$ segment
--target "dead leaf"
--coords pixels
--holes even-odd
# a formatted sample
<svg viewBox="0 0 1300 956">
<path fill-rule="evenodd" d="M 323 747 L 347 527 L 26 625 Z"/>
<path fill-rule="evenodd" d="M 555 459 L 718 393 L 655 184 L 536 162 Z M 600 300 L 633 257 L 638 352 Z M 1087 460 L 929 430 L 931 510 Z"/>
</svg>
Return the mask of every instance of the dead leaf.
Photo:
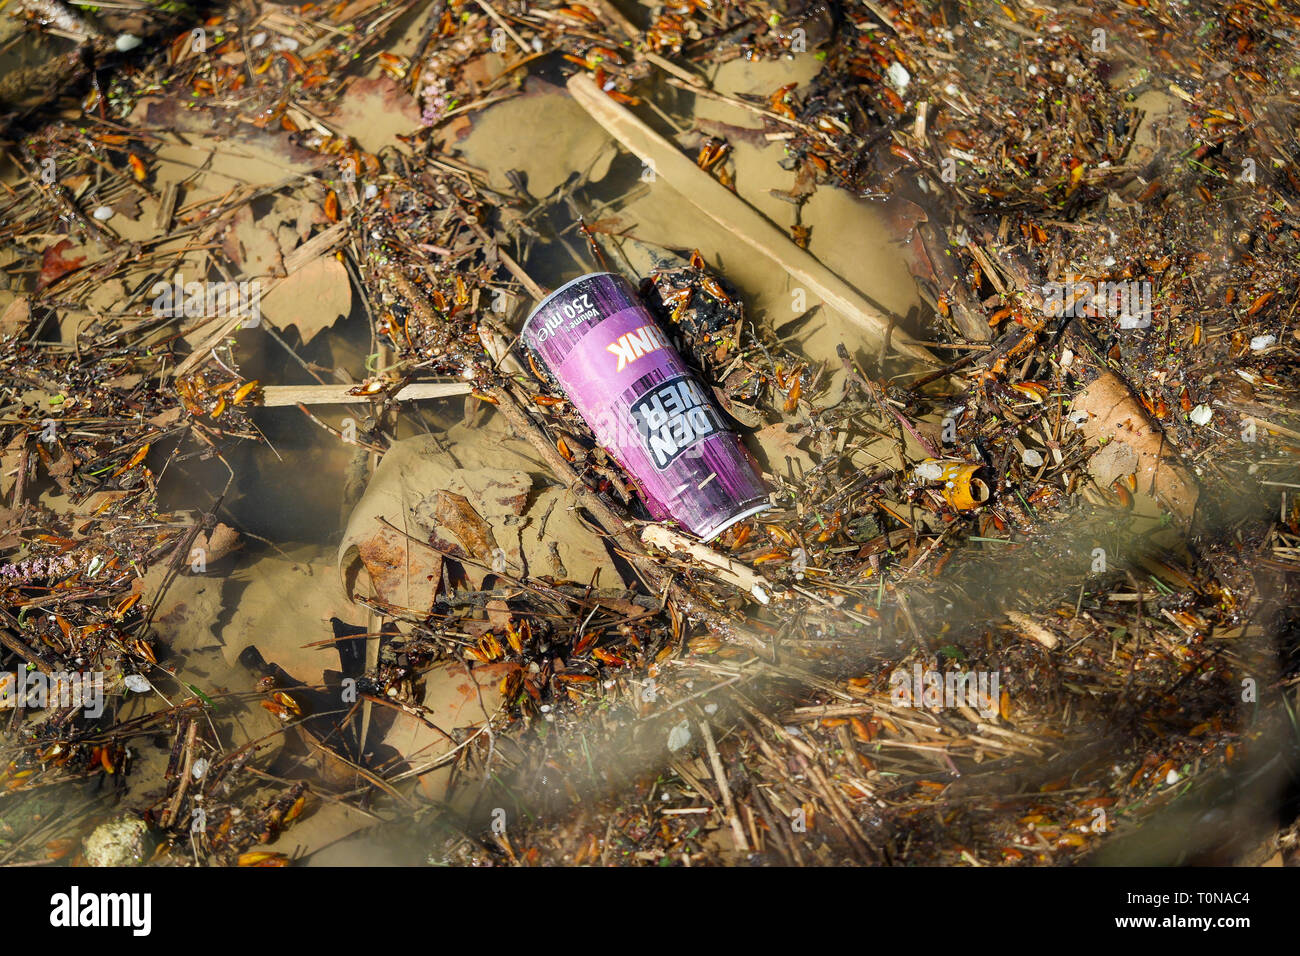
<svg viewBox="0 0 1300 956">
<path fill-rule="evenodd" d="M 354 137 L 361 148 L 370 153 L 377 153 L 385 147 L 397 145 L 396 136 L 410 133 L 421 124 L 420 110 L 414 98 L 396 82 L 386 76 L 356 79 L 349 87 L 347 96 L 342 98 L 339 107 L 331 117 L 333 126 Z"/>
<path fill-rule="evenodd" d="M 1153 500 L 1169 510 L 1182 527 L 1191 523 L 1199 495 L 1199 489 L 1194 478 L 1164 435 L 1153 423 L 1137 399 L 1114 373 L 1106 371 L 1077 395 L 1072 404 L 1073 412 L 1087 413 L 1088 417 L 1081 425 L 1082 432 L 1093 442 L 1105 440 L 1125 445 L 1136 458 L 1137 494 Z"/>
<path fill-rule="evenodd" d="M 307 344 L 321 331 L 350 313 L 352 304 L 352 289 L 346 268 L 333 255 L 321 257 L 309 263 L 283 280 L 263 297 L 261 305 L 263 316 L 280 330 L 294 324 L 298 327 L 303 343 Z"/>
<path fill-rule="evenodd" d="M 343 586 L 350 599 L 358 589 L 360 572 L 368 573 L 375 593 L 390 604 L 423 610 L 431 607 L 443 576 L 444 562 L 437 550 L 474 556 L 477 563 L 459 568 L 470 588 L 479 588 L 498 560 L 497 547 L 504 554 L 507 571 L 588 582 L 597 569 L 610 564 L 603 543 L 575 516 L 564 488 L 550 486 L 534 492 L 534 473 L 545 473 L 545 466 L 531 456 L 531 449 L 492 424 L 474 431 L 474 442 L 457 442 L 460 467 L 450 459 L 431 435 L 397 441 L 385 455 L 348 522 L 338 554 Z M 455 426 L 445 440 L 453 442 L 465 426 Z M 545 520 L 545 536 L 538 534 Z"/>
<path fill-rule="evenodd" d="M 138 219 L 141 211 L 138 201 L 132 196 L 126 196 L 113 203 L 111 207 L 115 213 L 133 221 Z"/>
<path fill-rule="evenodd" d="M 205 562 L 215 562 L 234 551 L 239 541 L 238 531 L 223 523 L 218 523 L 211 531 L 199 534 L 196 539 L 193 548 L 203 548 Z"/>
<path fill-rule="evenodd" d="M 472 557 L 485 561 L 490 559 L 497 547 L 491 528 L 474 509 L 465 496 L 440 489 L 436 494 L 435 516 L 439 524 L 454 534 Z"/>
<path fill-rule="evenodd" d="M 20 516 L 20 512 L 5 506 L 0 506 L 0 550 L 16 547 L 20 544 L 21 540 L 17 533 Z"/>
<path fill-rule="evenodd" d="M 74 248 L 70 239 L 66 238 L 45 250 L 42 261 L 42 266 L 38 277 L 36 289 L 41 292 L 65 275 L 79 268 L 86 260 L 86 255 L 76 256 L 67 255 Z"/>
<path fill-rule="evenodd" d="M 30 304 L 28 297 L 24 295 L 20 295 L 6 308 L 0 318 L 0 336 L 16 335 L 22 332 L 26 327 L 31 315 Z"/>
<path fill-rule="evenodd" d="M 182 411 L 179 406 L 175 406 L 147 419 L 148 422 L 160 428 L 167 428 L 179 421 L 181 417 Z"/>
<path fill-rule="evenodd" d="M 798 474 L 798 466 L 792 463 L 798 462 L 806 472 L 815 465 L 811 454 L 800 447 L 800 443 L 805 437 L 792 425 L 785 423 L 777 423 L 754 432 L 754 441 L 757 447 L 758 457 L 765 465 L 767 472 L 775 474 L 787 474 L 789 467 L 794 466 Z M 791 459 L 792 465 L 786 463 L 787 456 Z"/>
<path fill-rule="evenodd" d="M 1035 622 L 1029 615 L 1016 611 L 1007 611 L 1007 618 L 1021 635 L 1038 643 L 1050 651 L 1059 644 L 1059 638 L 1052 632 Z"/>
<path fill-rule="evenodd" d="M 280 244 L 274 233 L 259 221 L 255 221 L 250 206 L 244 205 L 235 215 L 223 239 L 223 251 L 239 268 L 244 276 L 265 276 L 282 274 L 284 270 Z"/>
</svg>

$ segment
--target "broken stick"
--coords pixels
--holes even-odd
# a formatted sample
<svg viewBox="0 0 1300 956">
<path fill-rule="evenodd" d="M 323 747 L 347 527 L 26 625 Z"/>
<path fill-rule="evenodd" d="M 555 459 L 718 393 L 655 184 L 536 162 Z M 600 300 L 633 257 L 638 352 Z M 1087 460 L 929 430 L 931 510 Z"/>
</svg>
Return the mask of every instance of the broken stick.
<svg viewBox="0 0 1300 956">
<path fill-rule="evenodd" d="M 371 396 L 349 394 L 355 385 L 340 384 L 336 385 L 269 386 L 263 387 L 264 405 L 268 407 L 291 406 L 301 404 L 311 405 L 363 403 L 370 400 Z M 469 394 L 473 386 L 467 382 L 421 382 L 406 385 L 392 397 L 399 401 L 405 401 L 451 397 Z"/>
</svg>

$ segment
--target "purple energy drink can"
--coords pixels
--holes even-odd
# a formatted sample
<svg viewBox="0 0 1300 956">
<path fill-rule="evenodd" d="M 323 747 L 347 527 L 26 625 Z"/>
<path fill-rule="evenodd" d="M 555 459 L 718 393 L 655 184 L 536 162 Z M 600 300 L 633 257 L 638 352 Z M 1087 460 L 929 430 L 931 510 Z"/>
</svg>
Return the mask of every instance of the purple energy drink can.
<svg viewBox="0 0 1300 956">
<path fill-rule="evenodd" d="M 522 339 L 556 380 L 603 447 L 610 452 L 635 483 L 656 520 L 673 519 L 706 541 L 735 523 L 769 507 L 768 494 L 756 464 L 737 434 L 728 429 L 708 390 L 691 371 L 625 279 L 615 273 L 592 273 L 568 282 L 545 298 L 523 324 Z"/>
</svg>

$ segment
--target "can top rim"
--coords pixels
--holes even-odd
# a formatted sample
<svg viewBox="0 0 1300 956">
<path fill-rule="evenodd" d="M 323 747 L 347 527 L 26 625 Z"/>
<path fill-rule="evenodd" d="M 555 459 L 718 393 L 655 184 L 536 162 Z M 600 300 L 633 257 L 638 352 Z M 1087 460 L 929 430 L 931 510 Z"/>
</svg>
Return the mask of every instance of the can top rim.
<svg viewBox="0 0 1300 956">
<path fill-rule="evenodd" d="M 524 322 L 520 331 L 521 336 L 527 333 L 530 325 L 540 312 L 567 289 L 576 284 L 595 277 L 604 276 L 613 276 L 617 278 L 623 278 L 620 274 L 606 271 L 587 273 L 570 280 L 554 290 L 536 305 Z"/>
</svg>

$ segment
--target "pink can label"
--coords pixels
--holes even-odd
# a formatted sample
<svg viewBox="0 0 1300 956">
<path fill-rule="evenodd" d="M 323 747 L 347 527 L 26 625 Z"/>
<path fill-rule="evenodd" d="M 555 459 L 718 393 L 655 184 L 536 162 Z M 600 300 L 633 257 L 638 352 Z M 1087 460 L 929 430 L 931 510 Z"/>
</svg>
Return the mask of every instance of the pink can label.
<svg viewBox="0 0 1300 956">
<path fill-rule="evenodd" d="M 551 294 L 524 324 L 524 341 L 541 359 L 602 444 L 614 456 L 638 486 L 652 514 L 658 519 L 673 518 L 701 537 L 711 537 L 730 524 L 767 506 L 767 491 L 750 456 L 703 385 L 684 362 L 668 338 L 621 277 L 604 273 L 581 277 Z"/>
</svg>

